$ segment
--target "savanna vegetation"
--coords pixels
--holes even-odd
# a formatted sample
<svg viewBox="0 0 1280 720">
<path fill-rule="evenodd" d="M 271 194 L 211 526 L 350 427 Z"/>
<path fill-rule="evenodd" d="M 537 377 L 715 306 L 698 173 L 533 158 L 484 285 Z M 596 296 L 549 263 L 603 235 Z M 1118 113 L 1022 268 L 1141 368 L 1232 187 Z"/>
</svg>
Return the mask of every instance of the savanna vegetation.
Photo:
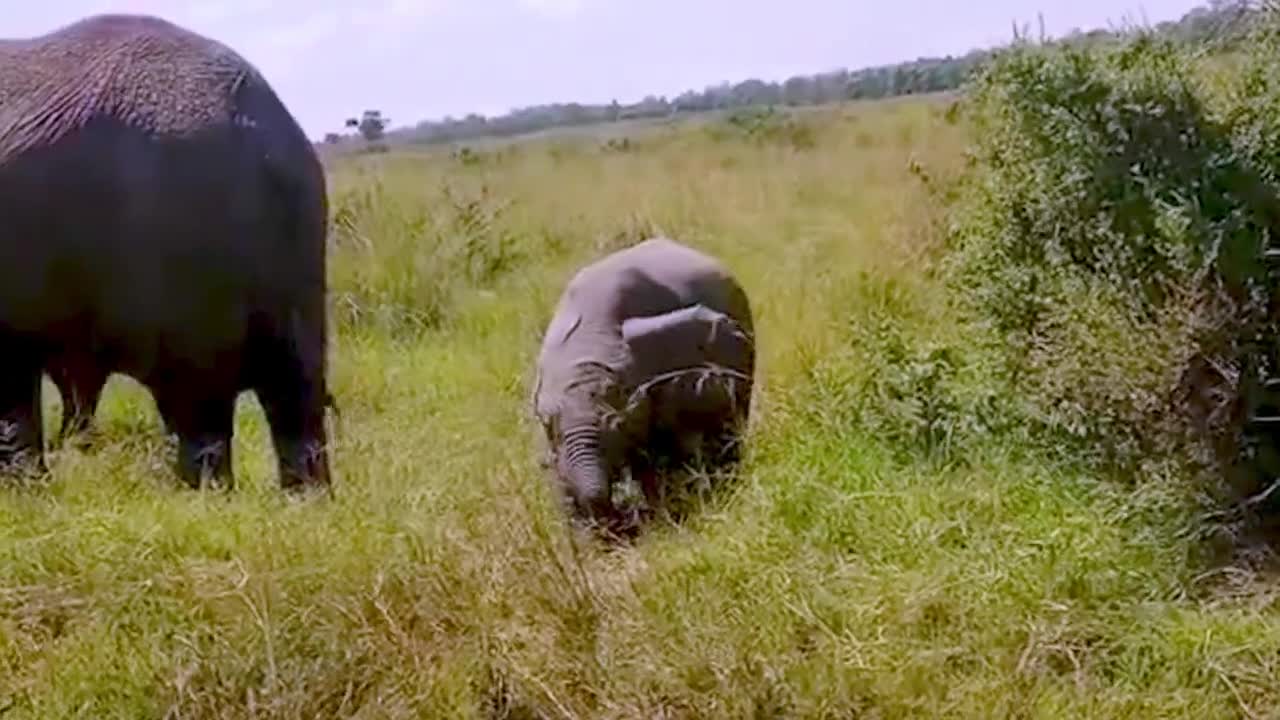
<svg viewBox="0 0 1280 720">
<path fill-rule="evenodd" d="M 1276 229 L 1280 140 L 1277 24 L 1266 18 L 1227 61 L 1168 38 L 1138 35 L 1085 46 L 1014 45 L 986 64 L 961 97 L 858 101 L 807 112 L 762 111 L 631 135 L 560 136 L 480 149 L 418 149 L 331 159 L 335 496 L 298 503 L 278 491 L 262 413 L 248 394 L 238 410 L 233 494 L 178 490 L 150 398 L 128 379 L 113 379 L 89 442 L 56 451 L 47 482 L 0 492 L 0 713 L 7 718 L 154 718 L 1265 717 L 1280 705 L 1280 628 L 1268 535 L 1274 456 L 1267 416 L 1272 283 L 1263 255 Z M 533 358 L 561 286 L 582 262 L 659 232 L 716 253 L 738 273 L 754 301 L 760 354 L 757 400 L 743 468 L 720 493 L 688 487 L 688 519 L 661 519 L 632 544 L 606 546 L 569 531 L 538 461 L 541 439 L 528 407 Z M 59 422 L 51 386 L 49 428 Z"/>
</svg>

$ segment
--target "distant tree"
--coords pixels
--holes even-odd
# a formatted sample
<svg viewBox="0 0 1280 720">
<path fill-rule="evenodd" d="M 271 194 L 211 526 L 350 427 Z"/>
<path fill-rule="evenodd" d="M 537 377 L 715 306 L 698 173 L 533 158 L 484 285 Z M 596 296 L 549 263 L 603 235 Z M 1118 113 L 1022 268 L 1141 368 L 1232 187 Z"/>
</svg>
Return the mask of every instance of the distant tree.
<svg viewBox="0 0 1280 720">
<path fill-rule="evenodd" d="M 329 132 L 324 137 L 324 144 L 337 144 L 341 138 L 338 133 Z"/>
<path fill-rule="evenodd" d="M 780 98 L 780 93 L 775 86 L 757 79 L 750 79 L 737 84 L 730 90 L 734 106 L 766 105 L 778 102 Z"/>
<path fill-rule="evenodd" d="M 373 109 L 364 111 L 360 119 L 351 118 L 346 121 L 345 126 L 357 128 L 360 133 L 369 143 L 380 141 L 384 136 L 386 128 L 390 123 L 390 119 L 383 117 L 380 110 Z"/>
<path fill-rule="evenodd" d="M 786 105 L 796 106 L 809 104 L 812 100 L 814 85 L 809 78 L 797 76 L 789 79 L 783 84 L 782 93 Z"/>
<path fill-rule="evenodd" d="M 678 96 L 673 102 L 675 111 L 680 112 L 693 112 L 705 109 L 701 94 L 695 91 L 689 90 Z"/>
<path fill-rule="evenodd" d="M 837 102 L 845 98 L 845 89 L 849 81 L 850 73 L 844 69 L 816 75 L 813 79 L 811 100 L 816 103 L 824 103 Z"/>
</svg>

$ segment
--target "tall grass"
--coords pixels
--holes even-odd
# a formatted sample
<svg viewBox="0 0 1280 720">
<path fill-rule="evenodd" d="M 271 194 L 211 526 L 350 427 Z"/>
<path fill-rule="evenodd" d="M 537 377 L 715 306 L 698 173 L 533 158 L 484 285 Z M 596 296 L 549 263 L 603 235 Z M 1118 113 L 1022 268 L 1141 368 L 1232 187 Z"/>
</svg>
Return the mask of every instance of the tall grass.
<svg viewBox="0 0 1280 720">
<path fill-rule="evenodd" d="M 766 119 L 638 134 L 625 145 L 557 137 L 489 150 L 389 153 L 334 161 L 333 387 L 342 412 L 334 431 L 335 498 L 295 504 L 278 493 L 262 413 L 249 395 L 238 408 L 234 466 L 241 483 L 229 498 L 178 489 L 148 396 L 124 378 L 108 387 L 93 444 L 59 451 L 48 486 L 0 491 L 0 710 L 6 717 L 559 718 L 1138 716 L 1232 717 L 1267 711 L 1280 697 L 1272 681 L 1280 624 L 1266 593 L 1204 577 L 1192 510 L 1173 483 L 1124 488 L 1095 472 L 1051 459 L 1023 438 L 990 356 L 960 321 L 938 269 L 946 241 L 948 188 L 965 166 L 965 131 L 939 103 L 920 100 L 812 112 L 770 131 Z M 581 263 L 650 234 L 665 233 L 723 257 L 749 290 L 760 344 L 757 399 L 744 468 L 727 494 L 709 497 L 686 523 L 660 522 L 632 546 L 608 549 L 569 533 L 538 462 L 539 435 L 528 412 L 528 389 L 538 342 L 562 286 Z"/>
</svg>

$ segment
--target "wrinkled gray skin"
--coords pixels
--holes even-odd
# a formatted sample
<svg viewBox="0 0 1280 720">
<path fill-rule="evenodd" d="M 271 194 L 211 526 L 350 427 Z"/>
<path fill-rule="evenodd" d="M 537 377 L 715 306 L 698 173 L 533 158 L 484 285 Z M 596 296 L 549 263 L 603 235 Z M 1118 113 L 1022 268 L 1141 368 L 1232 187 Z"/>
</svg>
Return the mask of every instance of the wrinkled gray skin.
<svg viewBox="0 0 1280 720">
<path fill-rule="evenodd" d="M 89 17 L 40 37 L 0 40 L 0 466 L 44 471 L 40 392 L 42 371 L 58 372 L 65 359 L 88 360 L 92 371 L 82 379 L 91 399 L 101 387 L 95 374 L 119 372 L 148 386 L 168 430 L 179 436 L 178 475 L 190 485 L 232 484 L 230 447 L 236 397 L 243 390 L 254 390 L 266 413 L 279 463 L 280 483 L 289 489 L 330 485 L 324 421 L 326 382 L 325 264 L 327 217 L 326 181 L 312 144 L 257 69 L 229 48 L 157 18 L 127 14 Z"/>
<path fill-rule="evenodd" d="M 533 397 L 535 412 L 545 431 L 554 469 L 576 517 L 605 524 L 618 520 L 610 494 L 624 467 L 638 468 L 644 455 L 664 454 L 679 462 L 707 449 L 723 461 L 737 460 L 737 437 L 748 421 L 755 362 L 753 319 L 746 294 L 722 262 L 667 238 L 654 238 L 612 254 L 580 270 L 566 287 L 543 339 Z"/>
</svg>

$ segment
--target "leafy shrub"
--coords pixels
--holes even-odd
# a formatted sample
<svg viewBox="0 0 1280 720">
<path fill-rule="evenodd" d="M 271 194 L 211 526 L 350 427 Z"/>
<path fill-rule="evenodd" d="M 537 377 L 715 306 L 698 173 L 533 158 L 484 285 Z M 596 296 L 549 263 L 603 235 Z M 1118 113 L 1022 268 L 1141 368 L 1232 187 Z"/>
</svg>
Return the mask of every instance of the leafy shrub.
<svg viewBox="0 0 1280 720">
<path fill-rule="evenodd" d="M 714 140 L 721 141 L 733 138 L 746 140 L 758 144 L 774 144 L 787 146 L 800 151 L 811 150 L 817 146 L 817 136 L 813 126 L 789 114 L 770 106 L 761 108 L 751 108 L 734 111 L 723 122 L 710 127 L 709 132 Z"/>
<path fill-rule="evenodd" d="M 917 453 L 927 458 L 955 462 L 968 457 L 979 440 L 1004 429 L 1005 414 L 1000 397 L 973 379 L 973 372 L 979 366 L 955 345 L 916 337 L 902 331 L 896 322 L 886 318 L 873 325 L 858 327 L 856 334 L 866 357 L 865 366 L 880 368 L 879 372 L 862 379 L 851 399 L 857 414 L 857 423 L 884 441 L 899 454 L 899 460 L 908 461 L 908 454 Z"/>
<path fill-rule="evenodd" d="M 962 301 L 991 331 L 1003 350 L 1005 376 L 1024 400 L 1023 412 L 1039 427 L 1113 469 L 1129 473 L 1170 458 L 1225 472 L 1245 456 L 1247 419 L 1260 396 L 1255 390 L 1272 360 L 1262 348 L 1276 336 L 1269 319 L 1271 286 L 1262 257 L 1276 194 L 1228 121 L 1213 117 L 1202 98 L 1189 58 L 1176 44 L 1140 32 L 1119 43 L 1081 47 L 1017 45 L 998 55 L 973 81 L 966 104 L 978 138 L 966 192 L 952 235 L 955 277 Z"/>
<path fill-rule="evenodd" d="M 463 166 L 473 166 L 481 164 L 485 159 L 485 155 L 468 146 L 462 146 L 455 149 L 451 152 L 451 158 Z"/>
<path fill-rule="evenodd" d="M 983 352 L 932 335 L 937 326 L 918 308 L 912 306 L 912 294 L 897 282 L 863 274 L 858 287 L 865 299 L 854 306 L 867 309 L 850 318 L 836 347 L 812 354 L 806 368 L 808 379 L 801 394 L 793 399 L 796 410 L 807 422 L 841 433 L 852 430 L 876 438 L 903 463 L 920 458 L 955 464 L 977 455 L 984 440 L 1010 431 L 1009 399 L 992 383 Z"/>
<path fill-rule="evenodd" d="M 1232 73 L 1236 83 L 1229 90 L 1227 121 L 1232 129 L 1238 152 L 1249 159 L 1261 171 L 1268 182 L 1273 183 L 1280 179 L 1280 78 L 1275 71 L 1277 58 L 1280 58 L 1280 2 L 1266 14 L 1261 16 L 1245 46 L 1251 49 L 1236 73 Z"/>
</svg>

